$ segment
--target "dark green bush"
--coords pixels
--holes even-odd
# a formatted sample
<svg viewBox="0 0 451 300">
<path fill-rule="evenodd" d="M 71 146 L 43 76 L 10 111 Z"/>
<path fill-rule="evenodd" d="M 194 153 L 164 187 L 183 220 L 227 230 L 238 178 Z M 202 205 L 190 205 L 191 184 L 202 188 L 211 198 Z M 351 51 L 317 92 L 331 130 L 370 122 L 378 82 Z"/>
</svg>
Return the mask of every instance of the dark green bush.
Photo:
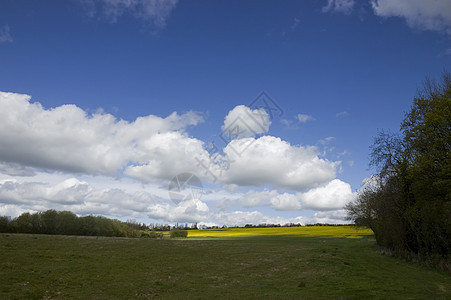
<svg viewBox="0 0 451 300">
<path fill-rule="evenodd" d="M 184 230 L 176 228 L 170 231 L 170 237 L 173 238 L 186 238 L 188 235 L 188 231 L 186 230 Z"/>
<path fill-rule="evenodd" d="M 163 233 L 161 232 L 152 231 L 146 230 L 147 231 L 141 230 L 140 238 L 163 238 Z"/>
</svg>

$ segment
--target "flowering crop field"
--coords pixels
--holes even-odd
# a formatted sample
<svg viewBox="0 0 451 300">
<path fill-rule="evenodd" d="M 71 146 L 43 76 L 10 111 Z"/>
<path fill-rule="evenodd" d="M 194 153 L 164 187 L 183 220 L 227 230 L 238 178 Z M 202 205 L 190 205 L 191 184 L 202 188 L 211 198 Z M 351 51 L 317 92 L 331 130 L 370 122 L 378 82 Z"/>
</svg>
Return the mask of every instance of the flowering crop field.
<svg viewBox="0 0 451 300">
<path fill-rule="evenodd" d="M 274 235 L 294 235 L 305 236 L 324 237 L 347 238 L 360 238 L 373 235 L 373 232 L 367 228 L 361 228 L 353 226 L 304 226 L 300 227 L 277 227 L 255 228 L 232 228 L 216 229 L 194 230 L 188 230 L 188 237 L 230 237 L 251 236 Z"/>
</svg>

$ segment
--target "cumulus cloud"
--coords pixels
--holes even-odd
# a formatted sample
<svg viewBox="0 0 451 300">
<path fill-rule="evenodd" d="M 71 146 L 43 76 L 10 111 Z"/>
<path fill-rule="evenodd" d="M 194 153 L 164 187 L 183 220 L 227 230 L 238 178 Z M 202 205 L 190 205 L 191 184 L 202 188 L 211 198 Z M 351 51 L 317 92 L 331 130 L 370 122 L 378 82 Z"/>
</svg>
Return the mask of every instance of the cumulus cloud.
<svg viewBox="0 0 451 300">
<path fill-rule="evenodd" d="M 298 114 L 297 117 L 298 121 L 302 123 L 306 123 L 306 122 L 314 120 L 314 119 L 311 115 L 303 114 Z"/>
<path fill-rule="evenodd" d="M 278 196 L 278 192 L 275 190 L 267 191 L 269 190 L 259 191 L 254 191 L 252 190 L 247 192 L 241 200 L 239 204 L 244 207 L 248 208 L 250 207 L 254 207 L 262 205 L 266 205 L 268 203 L 269 199 L 271 199 Z"/>
<path fill-rule="evenodd" d="M 301 208 L 301 204 L 297 195 L 288 193 L 285 193 L 278 195 L 275 197 L 271 198 L 270 203 L 271 203 L 271 207 L 276 210 L 282 210 L 287 211 L 300 210 Z"/>
<path fill-rule="evenodd" d="M 13 42 L 13 40 L 10 34 L 10 29 L 8 25 L 4 25 L 6 26 L 0 27 L 0 43 Z"/>
<path fill-rule="evenodd" d="M 28 209 L 20 207 L 20 206 L 8 204 L 1 204 L 0 202 L 0 216 L 15 217 L 16 217 L 26 212 L 31 212 L 33 213 L 37 211 L 35 211 Z"/>
<path fill-rule="evenodd" d="M 327 5 L 322 8 L 323 13 L 324 12 L 333 12 L 333 11 L 347 14 L 351 13 L 355 3 L 355 0 L 328 0 L 328 1 Z"/>
<path fill-rule="evenodd" d="M 202 155 L 208 158 L 208 153 L 202 147 L 203 143 L 196 139 L 187 137 L 177 132 L 166 132 L 168 133 L 157 134 L 150 137 L 141 145 L 140 150 L 143 154 L 142 159 L 138 160 L 138 164 L 129 166 L 125 169 L 124 174 L 145 182 L 154 182 L 161 179 L 168 180 L 179 174 L 189 172 L 201 175 L 204 173 L 200 168 L 199 163 L 196 158 Z"/>
<path fill-rule="evenodd" d="M 187 127 L 202 122 L 202 117 L 192 111 L 182 115 L 174 113 L 165 118 L 151 115 L 138 118 L 133 122 L 118 120 L 110 114 L 95 114 L 91 115 L 74 105 L 64 105 L 48 110 L 43 108 L 40 103 L 30 103 L 30 96 L 12 93 L 0 93 L 0 161 L 60 171 L 116 176 L 123 167 L 127 174 L 150 181 L 154 178 L 168 178 L 181 170 L 196 168 L 196 161 L 188 159 L 190 154 L 185 152 L 183 147 L 190 144 L 192 151 L 202 151 L 202 141 L 187 137 L 184 132 Z M 173 162 L 186 161 L 181 166 Z M 153 168 L 148 172 L 138 168 Z"/>
<path fill-rule="evenodd" d="M 372 7 L 376 15 L 383 17 L 399 17 L 404 18 L 410 27 L 425 30 L 430 30 L 443 31 L 451 35 L 451 2 L 448 0 L 435 0 L 431 1 L 417 0 L 371 0 Z"/>
<path fill-rule="evenodd" d="M 340 163 L 338 162 L 332 162 L 319 157 L 316 148 L 311 146 L 294 146 L 276 137 L 268 136 L 264 136 L 257 139 L 251 138 L 234 140 L 225 147 L 224 152 L 228 159 L 233 162 L 225 173 L 222 180 L 227 183 L 237 184 L 242 186 L 247 185 L 262 186 L 268 184 L 281 188 L 286 188 L 301 191 L 323 184 L 334 178 L 336 174 L 336 169 Z M 236 151 L 236 149 L 242 149 L 246 144 L 246 151 Z"/>
<path fill-rule="evenodd" d="M 323 210 L 329 210 L 340 209 L 353 200 L 355 196 L 349 184 L 338 179 L 335 179 L 322 186 L 312 189 L 300 195 L 301 202 L 304 209 Z"/>
<path fill-rule="evenodd" d="M 117 22 L 118 18 L 128 13 L 135 17 L 145 21 L 151 22 L 156 26 L 161 28 L 166 25 L 166 20 L 177 4 L 178 0 L 83 0 L 82 2 L 89 16 L 93 17 L 99 12 L 112 22 Z"/>
<path fill-rule="evenodd" d="M 252 109 L 248 107 L 243 105 L 239 105 L 232 109 L 226 116 L 222 128 L 222 132 L 221 136 L 228 141 L 235 139 L 243 138 L 254 137 L 260 134 L 268 132 L 271 123 L 269 114 L 265 110 L 264 108 L 256 109 L 252 110 Z"/>
<path fill-rule="evenodd" d="M 175 206 L 167 202 L 165 203 L 158 203 L 154 205 L 149 208 L 148 216 L 153 219 L 167 221 L 171 222 L 175 222 L 196 223 L 208 220 L 210 216 L 210 211 L 207 205 L 203 202 L 198 199 L 190 199 L 182 202 Z"/>
</svg>

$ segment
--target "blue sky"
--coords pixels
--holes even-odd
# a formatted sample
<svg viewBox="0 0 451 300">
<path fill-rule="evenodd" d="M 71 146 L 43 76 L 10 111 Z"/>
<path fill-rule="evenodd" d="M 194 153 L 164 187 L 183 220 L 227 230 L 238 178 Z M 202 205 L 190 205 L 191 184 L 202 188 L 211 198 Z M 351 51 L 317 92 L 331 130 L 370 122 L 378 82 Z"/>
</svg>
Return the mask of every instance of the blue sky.
<svg viewBox="0 0 451 300">
<path fill-rule="evenodd" d="M 364 1 L 343 0 L 305 1 L 201 1 L 122 0 L 46 1 L 5 0 L 0 3 L 0 79 L 2 122 L 0 133 L 0 214 L 14 216 L 24 211 L 71 210 L 79 214 L 100 214 L 123 219 L 134 218 L 144 222 L 194 222 L 223 225 L 278 222 L 343 222 L 342 205 L 353 200 L 363 180 L 373 173 L 368 167 L 369 146 L 379 129 L 396 131 L 425 77 L 437 78 L 451 66 L 451 4 L 447 1 L 394 0 Z M 168 182 L 180 173 L 192 173 L 201 180 L 205 192 L 199 197 L 192 197 L 177 204 L 171 200 L 167 190 Z M 266 109 L 250 104 L 263 90 L 281 110 L 272 117 Z M 250 131 L 224 143 L 220 134 L 237 124 L 239 119 Z M 250 145 L 242 154 L 232 153 L 240 140 Z M 205 169 L 198 163 L 201 156 L 209 161 L 212 169 Z M 206 152 L 211 141 L 219 148 L 217 153 Z M 220 162 L 231 162 L 222 170 Z"/>
</svg>

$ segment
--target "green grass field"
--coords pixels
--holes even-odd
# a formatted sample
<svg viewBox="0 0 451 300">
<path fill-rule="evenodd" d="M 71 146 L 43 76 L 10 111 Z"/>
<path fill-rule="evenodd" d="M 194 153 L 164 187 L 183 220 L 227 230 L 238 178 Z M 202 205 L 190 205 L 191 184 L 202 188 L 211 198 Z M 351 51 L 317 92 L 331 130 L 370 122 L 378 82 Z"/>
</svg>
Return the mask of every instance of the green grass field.
<svg viewBox="0 0 451 300">
<path fill-rule="evenodd" d="M 369 232 L 345 227 L 296 227 L 291 228 L 237 229 L 190 231 L 188 239 L 152 239 L 0 234 L 0 299 L 218 299 L 424 299 L 451 299 L 451 275 L 380 254 L 371 249 L 374 243 Z"/>
</svg>

